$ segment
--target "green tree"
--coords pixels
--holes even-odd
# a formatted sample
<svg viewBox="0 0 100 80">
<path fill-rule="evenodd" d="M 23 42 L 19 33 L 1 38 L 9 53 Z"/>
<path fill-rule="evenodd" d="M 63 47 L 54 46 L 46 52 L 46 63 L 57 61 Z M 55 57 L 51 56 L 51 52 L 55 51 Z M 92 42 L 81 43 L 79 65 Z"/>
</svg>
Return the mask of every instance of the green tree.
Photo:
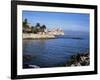
<svg viewBox="0 0 100 80">
<path fill-rule="evenodd" d="M 28 20 L 25 18 L 23 22 L 23 28 L 29 28 L 28 24 Z"/>
<path fill-rule="evenodd" d="M 43 27 L 41 28 L 46 29 L 46 26 L 44 25 L 41 26 Z"/>
<path fill-rule="evenodd" d="M 41 32 L 40 31 L 40 23 L 36 23 L 35 27 L 34 30 L 35 28 L 35 33 Z"/>
<path fill-rule="evenodd" d="M 46 27 L 47 26 L 43 25 L 41 27 L 43 33 L 45 31 Z"/>
<path fill-rule="evenodd" d="M 32 26 L 31 29 L 32 33 L 36 33 L 34 34 L 38 33 L 38 29 L 36 27 Z"/>
<path fill-rule="evenodd" d="M 40 27 L 40 23 L 36 23 L 36 26 L 34 27 Z"/>
</svg>

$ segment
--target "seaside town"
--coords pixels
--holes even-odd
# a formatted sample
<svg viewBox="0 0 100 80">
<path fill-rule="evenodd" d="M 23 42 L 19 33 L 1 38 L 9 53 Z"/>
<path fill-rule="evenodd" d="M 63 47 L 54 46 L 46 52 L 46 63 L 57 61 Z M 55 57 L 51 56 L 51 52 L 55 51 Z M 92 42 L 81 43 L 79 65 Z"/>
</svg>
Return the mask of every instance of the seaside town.
<svg viewBox="0 0 100 80">
<path fill-rule="evenodd" d="M 64 31 L 60 28 L 47 29 L 46 25 L 42 24 L 44 25 L 40 25 L 40 23 L 36 23 L 35 27 L 34 25 L 33 27 L 32 25 L 28 23 L 27 19 L 26 18 L 23 22 L 23 39 L 35 39 L 48 38 L 55 38 L 57 34 L 58 35 L 64 35 Z"/>
</svg>

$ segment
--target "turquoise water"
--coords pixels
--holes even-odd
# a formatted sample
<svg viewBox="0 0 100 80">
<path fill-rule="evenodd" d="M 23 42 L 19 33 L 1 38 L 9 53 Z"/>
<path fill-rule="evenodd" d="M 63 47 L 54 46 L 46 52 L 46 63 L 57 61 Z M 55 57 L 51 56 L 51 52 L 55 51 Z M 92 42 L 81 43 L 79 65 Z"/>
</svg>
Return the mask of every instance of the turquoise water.
<svg viewBox="0 0 100 80">
<path fill-rule="evenodd" d="M 66 63 L 70 56 L 78 53 L 80 54 L 85 52 L 88 51 L 89 51 L 89 33 L 82 32 L 68 31 L 70 32 L 66 32 L 64 36 L 56 36 L 56 39 L 52 39 L 40 40 L 23 40 L 23 55 L 31 55 L 32 57 L 32 59 L 30 60 L 23 61 L 23 64 L 32 65 L 36 65 L 42 67 L 40 68 L 45 67 L 55 67 L 62 66 L 66 65 Z"/>
</svg>

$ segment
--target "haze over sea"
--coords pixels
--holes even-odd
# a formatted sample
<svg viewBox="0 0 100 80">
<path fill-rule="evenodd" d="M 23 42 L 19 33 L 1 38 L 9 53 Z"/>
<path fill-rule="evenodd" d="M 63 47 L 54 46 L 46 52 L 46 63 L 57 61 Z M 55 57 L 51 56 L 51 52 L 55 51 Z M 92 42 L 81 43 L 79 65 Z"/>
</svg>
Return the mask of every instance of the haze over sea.
<svg viewBox="0 0 100 80">
<path fill-rule="evenodd" d="M 61 36 L 57 36 L 57 38 L 55 39 L 44 39 L 40 40 L 42 39 L 36 40 L 23 40 L 23 55 L 27 55 L 25 54 L 30 55 L 34 57 L 29 61 L 25 61 L 24 64 L 32 65 L 36 65 L 42 67 L 56 67 L 65 65 L 68 60 L 72 54 L 73 55 L 79 53 L 79 54 L 83 53 L 87 51 L 89 51 L 89 32 L 69 31 L 64 31 L 65 35 Z"/>
</svg>

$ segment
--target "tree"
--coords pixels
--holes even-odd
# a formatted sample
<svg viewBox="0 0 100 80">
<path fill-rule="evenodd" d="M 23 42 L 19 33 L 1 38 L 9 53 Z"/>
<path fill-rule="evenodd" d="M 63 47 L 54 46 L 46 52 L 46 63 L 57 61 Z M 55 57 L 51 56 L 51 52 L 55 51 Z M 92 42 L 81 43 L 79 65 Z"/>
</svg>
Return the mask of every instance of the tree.
<svg viewBox="0 0 100 80">
<path fill-rule="evenodd" d="M 46 29 L 46 26 L 44 25 L 41 26 L 43 27 L 41 28 Z"/>
<path fill-rule="evenodd" d="M 24 21 L 24 23 L 27 25 L 28 22 L 26 18 Z"/>
<path fill-rule="evenodd" d="M 32 33 L 36 33 L 34 34 L 38 33 L 38 29 L 36 27 L 32 26 L 31 29 Z"/>
<path fill-rule="evenodd" d="M 40 23 L 36 23 L 36 26 L 34 27 L 40 27 Z"/>
<path fill-rule="evenodd" d="M 40 31 L 43 32 L 45 31 L 46 27 L 47 26 L 43 25 L 40 27 Z"/>
<path fill-rule="evenodd" d="M 29 28 L 28 24 L 28 20 L 25 18 L 23 22 L 23 28 Z"/>
</svg>

